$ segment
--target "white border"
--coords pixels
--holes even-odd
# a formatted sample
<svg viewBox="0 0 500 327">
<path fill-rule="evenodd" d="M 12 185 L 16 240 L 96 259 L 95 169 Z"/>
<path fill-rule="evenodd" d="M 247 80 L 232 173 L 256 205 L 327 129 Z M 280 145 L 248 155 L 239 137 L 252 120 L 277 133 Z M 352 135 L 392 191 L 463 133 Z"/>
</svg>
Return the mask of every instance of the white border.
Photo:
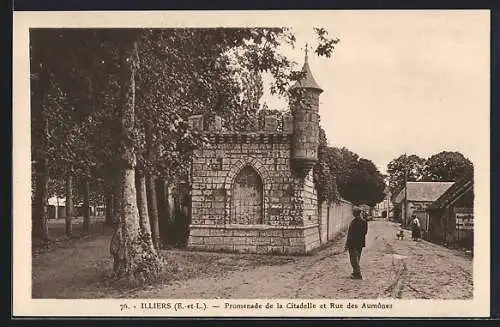
<svg viewBox="0 0 500 327">
<path fill-rule="evenodd" d="M 120 304 L 126 303 L 130 308 L 145 300 L 31 300 L 31 258 L 30 151 L 29 27 L 184 27 L 286 26 L 301 23 L 309 26 L 320 26 L 338 12 L 332 11 L 249 11 L 159 12 L 106 12 L 14 12 L 13 39 L 13 185 L 14 192 L 13 201 L 13 315 L 96 316 L 150 316 L 276 316 L 360 316 L 419 317 L 438 316 L 447 317 L 488 316 L 490 309 L 490 236 L 489 148 L 489 108 L 478 108 L 478 119 L 470 127 L 484 130 L 481 150 L 482 157 L 475 161 L 475 217 L 474 300 L 449 300 L 445 301 L 425 300 L 384 300 L 383 303 L 391 303 L 394 307 L 389 310 L 339 310 L 335 311 L 318 309 L 304 310 L 297 309 L 285 310 L 270 309 L 254 310 L 224 310 L 223 303 L 272 303 L 279 302 L 285 305 L 289 302 L 300 303 L 302 300 L 280 300 L 268 299 L 240 301 L 236 300 L 152 300 L 148 302 L 195 303 L 208 306 L 208 310 L 120 310 Z M 446 14 L 469 15 L 480 15 L 489 22 L 489 10 L 464 11 L 448 10 Z M 303 300 L 302 302 L 327 303 L 332 302 L 348 304 L 348 300 Z M 382 15 L 403 11 L 357 11 L 361 14 Z M 432 14 L 436 12 L 419 10 L 417 14 Z M 223 305 L 220 309 L 209 308 L 214 304 Z M 362 300 L 352 300 L 349 302 L 361 304 Z M 487 117 L 481 117 L 479 113 L 484 113 Z M 372 303 L 377 301 L 364 301 Z"/>
</svg>

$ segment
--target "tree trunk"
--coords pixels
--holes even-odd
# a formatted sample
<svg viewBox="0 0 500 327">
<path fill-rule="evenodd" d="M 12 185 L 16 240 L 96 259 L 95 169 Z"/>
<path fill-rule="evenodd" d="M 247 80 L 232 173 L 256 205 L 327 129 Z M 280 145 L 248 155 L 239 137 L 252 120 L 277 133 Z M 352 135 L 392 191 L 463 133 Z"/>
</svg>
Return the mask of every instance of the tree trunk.
<svg viewBox="0 0 500 327">
<path fill-rule="evenodd" d="M 137 46 L 135 43 L 132 57 L 124 46 L 120 51 L 122 69 L 120 83 L 122 90 L 122 104 L 120 108 L 122 133 L 121 158 L 119 169 L 117 204 L 115 231 L 111 243 L 110 251 L 114 259 L 114 272 L 116 279 L 126 278 L 132 285 L 156 279 L 161 269 L 160 257 L 152 249 L 141 235 L 141 231 L 139 223 L 139 210 L 137 204 L 137 199 L 135 183 L 135 173 L 136 159 L 133 142 L 135 111 L 135 61 L 137 54 Z"/>
<path fill-rule="evenodd" d="M 48 131 L 48 120 L 42 108 L 42 111 L 40 115 L 42 129 L 41 134 L 40 147 L 37 151 L 38 155 L 37 161 L 35 166 L 36 172 L 35 204 L 35 214 L 33 218 L 32 233 L 33 237 L 44 243 L 49 240 L 48 223 L 47 225 L 48 217 L 48 166 L 47 153 Z"/>
<path fill-rule="evenodd" d="M 72 182 L 72 176 L 71 167 L 69 167 L 66 178 L 66 200 L 65 209 L 66 213 L 65 222 L 65 231 L 67 236 L 70 237 L 72 234 L 72 224 L 73 206 L 72 195 L 73 197 Z"/>
<path fill-rule="evenodd" d="M 106 191 L 105 200 L 106 209 L 105 214 L 105 220 L 104 224 L 107 226 L 111 226 L 113 221 L 114 211 L 114 193 L 110 191 Z"/>
<path fill-rule="evenodd" d="M 106 207 L 105 218 L 105 226 L 113 226 L 115 220 L 116 210 L 117 182 L 116 173 L 110 170 L 105 181 L 106 186 L 104 187 Z"/>
<path fill-rule="evenodd" d="M 170 236 L 169 233 L 171 225 L 170 223 L 170 219 L 168 199 L 168 194 L 166 185 L 166 181 L 163 179 L 158 179 L 156 185 L 156 190 L 158 209 L 159 216 L 158 217 L 159 232 L 160 238 L 163 244 L 169 244 L 170 240 Z"/>
<path fill-rule="evenodd" d="M 84 180 L 83 191 L 83 198 L 84 196 L 83 203 L 83 228 L 85 232 L 89 233 L 90 231 L 90 187 L 89 178 L 85 176 Z"/>
<path fill-rule="evenodd" d="M 34 170 L 34 193 L 32 211 L 32 241 L 38 240 L 44 243 L 49 240 L 48 224 L 47 226 L 48 214 L 47 188 L 48 186 L 48 162 L 47 158 L 48 146 L 48 119 L 44 102 L 44 98 L 46 94 L 45 86 L 49 80 L 49 75 L 44 65 L 39 60 L 35 45 L 31 53 L 30 60 L 33 70 L 33 74 L 30 79 L 31 93 L 31 112 L 32 116 L 31 120 L 32 138 L 32 155 L 35 161 Z M 33 44 L 37 42 L 34 33 L 30 33 L 30 40 Z"/>
<path fill-rule="evenodd" d="M 155 178 L 152 173 L 148 173 L 146 180 L 146 191 L 150 223 L 151 227 L 152 237 L 154 247 L 158 250 L 160 245 L 159 238 L 158 208 L 157 204 L 157 200 L 155 182 Z M 147 150 L 148 158 L 149 162 L 153 163 L 156 159 L 156 155 L 155 148 L 153 142 L 153 125 L 151 121 L 146 122 L 145 135 Z"/>
<path fill-rule="evenodd" d="M 161 243 L 166 244 L 165 226 L 166 222 L 166 208 L 164 186 L 165 183 L 163 179 L 158 178 L 155 182 L 155 188 L 157 200 L 158 217 L 159 235 Z"/>
<path fill-rule="evenodd" d="M 146 179 L 144 175 L 136 169 L 136 181 L 137 197 L 137 201 L 139 216 L 139 224 L 141 235 L 146 243 L 148 247 L 151 247 L 152 252 L 156 252 L 152 241 L 150 220 L 148 210 L 148 204 L 146 192 Z"/>
<path fill-rule="evenodd" d="M 155 182 L 155 177 L 149 176 L 146 180 L 147 191 L 146 191 L 148 204 L 150 223 L 151 225 L 152 239 L 154 247 L 158 250 L 160 246 L 159 223 L 159 219 L 157 201 Z"/>
<path fill-rule="evenodd" d="M 48 184 L 47 167 L 46 159 L 39 159 L 37 165 L 36 191 L 35 189 L 35 213 L 33 221 L 33 228 L 32 233 L 33 237 L 44 243 L 49 240 L 48 226 L 47 222 L 48 218 L 48 199 L 47 188 Z"/>
<path fill-rule="evenodd" d="M 48 77 L 43 67 L 35 65 L 33 67 L 40 67 L 37 70 L 39 74 L 38 78 L 33 78 L 31 83 L 32 89 L 31 108 L 33 116 L 32 123 L 32 127 L 34 134 L 32 149 L 33 155 L 35 159 L 35 192 L 33 201 L 34 203 L 32 215 L 32 238 L 44 243 L 49 240 L 48 225 L 47 226 L 48 214 L 48 160 L 47 156 L 48 146 L 48 118 L 44 106 L 44 101 L 45 91 L 43 88 L 44 83 L 46 83 Z"/>
</svg>

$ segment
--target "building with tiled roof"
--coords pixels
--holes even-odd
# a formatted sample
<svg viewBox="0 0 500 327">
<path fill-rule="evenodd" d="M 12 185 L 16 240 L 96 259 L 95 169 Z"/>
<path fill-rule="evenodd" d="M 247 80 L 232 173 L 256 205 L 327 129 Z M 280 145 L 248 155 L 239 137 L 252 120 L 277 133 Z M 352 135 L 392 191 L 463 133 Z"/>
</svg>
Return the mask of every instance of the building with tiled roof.
<svg viewBox="0 0 500 327">
<path fill-rule="evenodd" d="M 427 208 L 428 218 L 428 240 L 438 243 L 454 244 L 472 250 L 473 248 L 474 222 L 473 201 L 474 203 L 473 181 L 465 179 L 455 183 L 435 201 Z"/>
<path fill-rule="evenodd" d="M 407 182 L 406 191 L 404 187 L 395 198 L 394 201 L 394 205 L 400 207 L 400 209 L 403 226 L 408 226 L 412 215 L 415 214 L 420 221 L 421 226 L 427 226 L 428 220 L 426 209 L 453 185 L 455 182 Z M 408 214 L 406 214 L 405 201 L 405 194 L 407 204 Z"/>
<path fill-rule="evenodd" d="M 447 190 L 456 182 L 407 182 L 407 201 L 426 202 L 432 202 L 436 200 Z M 400 203 L 404 200 L 405 192 L 404 187 L 398 194 L 395 199 L 394 203 Z"/>
</svg>

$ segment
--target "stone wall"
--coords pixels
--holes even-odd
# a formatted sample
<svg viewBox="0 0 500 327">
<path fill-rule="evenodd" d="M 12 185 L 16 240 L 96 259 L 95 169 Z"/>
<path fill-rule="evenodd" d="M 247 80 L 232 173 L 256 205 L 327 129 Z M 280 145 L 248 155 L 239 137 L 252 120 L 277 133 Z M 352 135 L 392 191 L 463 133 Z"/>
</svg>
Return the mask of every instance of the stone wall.
<svg viewBox="0 0 500 327">
<path fill-rule="evenodd" d="M 261 225 L 203 225 L 191 226 L 191 230 L 189 238 L 189 248 L 197 250 L 214 251 L 225 251 L 247 253 L 286 254 L 304 254 L 315 248 L 319 245 L 318 229 L 317 225 L 305 226 L 283 226 Z"/>
<path fill-rule="evenodd" d="M 316 194 L 311 171 L 304 177 L 297 175 L 291 167 L 291 134 L 241 134 L 210 135 L 211 143 L 202 149 L 193 150 L 192 173 L 192 193 L 190 234 L 188 244 L 189 248 L 205 250 L 223 250 L 239 252 L 291 253 L 304 253 L 320 245 L 318 225 L 318 215 Z M 250 167 L 256 171 L 262 182 L 262 224 L 240 224 L 234 210 L 234 183 L 236 177 L 244 167 Z"/>
<path fill-rule="evenodd" d="M 346 230 L 353 217 L 352 212 L 352 205 L 349 201 L 341 200 L 340 201 L 331 203 L 323 202 L 319 208 L 319 220 L 320 242 L 323 244 L 333 239 L 341 232 Z"/>
<path fill-rule="evenodd" d="M 285 226 L 308 225 L 317 223 L 317 213 L 316 192 L 314 186 L 311 172 L 304 178 L 296 176 L 290 167 L 290 141 L 286 135 L 281 138 L 281 143 L 220 143 L 212 144 L 203 149 L 197 149 L 193 151 L 192 171 L 192 224 L 219 225 L 223 224 L 234 223 L 234 217 L 231 217 L 232 189 L 233 180 L 243 167 L 248 165 L 255 169 L 262 179 L 263 187 L 263 202 L 264 224 Z M 304 214 L 307 219 L 302 219 Z"/>
</svg>

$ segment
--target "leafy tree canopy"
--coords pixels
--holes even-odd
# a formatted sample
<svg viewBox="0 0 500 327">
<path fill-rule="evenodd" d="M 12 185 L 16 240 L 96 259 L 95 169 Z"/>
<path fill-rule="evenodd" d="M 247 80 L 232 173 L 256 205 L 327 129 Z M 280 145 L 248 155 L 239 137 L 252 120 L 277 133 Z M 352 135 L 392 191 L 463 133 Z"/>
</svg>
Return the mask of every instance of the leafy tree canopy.
<svg viewBox="0 0 500 327">
<path fill-rule="evenodd" d="M 427 159 L 425 167 L 425 174 L 427 179 L 433 181 L 456 181 L 463 178 L 472 179 L 473 177 L 473 166 L 472 162 L 459 152 L 443 151 L 432 156 Z"/>
<path fill-rule="evenodd" d="M 395 159 L 390 162 L 387 167 L 387 171 L 389 175 L 388 179 L 389 189 L 393 196 L 397 195 L 404 186 L 405 180 L 405 168 L 406 166 L 407 181 L 421 181 L 424 177 L 425 159 L 413 154 L 411 155 L 402 155 Z"/>
<path fill-rule="evenodd" d="M 260 73 L 269 72 L 274 78 L 271 93 L 286 95 L 291 84 L 301 77 L 301 72 L 294 69 L 294 64 L 276 50 L 284 43 L 294 45 L 295 38 L 290 30 L 283 28 L 226 28 L 182 29 L 40 29 L 31 31 L 32 89 L 35 99 L 40 98 L 41 103 L 32 105 L 34 134 L 42 130 L 37 112 L 45 113 L 49 121 L 48 148 L 51 175 L 56 177 L 70 168 L 81 175 L 106 177 L 117 168 L 117 153 L 123 142 L 133 142 L 140 167 L 153 173 L 162 175 L 168 180 L 174 180 L 186 175 L 189 162 L 186 149 L 204 140 L 189 128 L 187 118 L 194 113 L 217 114 L 223 117 L 227 129 L 234 129 L 255 122 L 259 99 L 263 93 Z M 132 140 L 125 140 L 120 130 L 119 107 L 123 102 L 121 89 L 122 71 L 121 53 L 134 47 L 138 50 L 134 52 L 136 108 L 135 115 L 136 132 Z M 328 38 L 326 30 L 318 28 L 316 32 L 318 38 L 317 55 L 330 57 L 338 39 Z M 154 148 L 155 156 L 148 154 Z M 33 151 L 39 148 L 34 142 Z"/>
<path fill-rule="evenodd" d="M 413 155 L 406 156 L 402 155 L 388 163 L 388 175 L 389 186 L 392 196 L 396 196 L 404 187 L 405 175 L 405 166 L 408 181 L 457 181 L 464 178 L 469 179 L 473 179 L 473 165 L 471 161 L 459 152 L 443 151 L 433 155 L 426 159 Z"/>
<path fill-rule="evenodd" d="M 327 146 L 327 140 L 324 130 L 320 127 L 320 145 L 318 151 L 318 161 L 314 169 L 314 179 L 320 201 L 328 200 L 333 201 L 342 198 L 356 204 L 365 204 L 372 206 L 384 199 L 385 195 L 385 185 L 384 178 L 373 163 L 369 160 L 360 157 L 355 153 L 344 147 L 340 148 Z"/>
</svg>

